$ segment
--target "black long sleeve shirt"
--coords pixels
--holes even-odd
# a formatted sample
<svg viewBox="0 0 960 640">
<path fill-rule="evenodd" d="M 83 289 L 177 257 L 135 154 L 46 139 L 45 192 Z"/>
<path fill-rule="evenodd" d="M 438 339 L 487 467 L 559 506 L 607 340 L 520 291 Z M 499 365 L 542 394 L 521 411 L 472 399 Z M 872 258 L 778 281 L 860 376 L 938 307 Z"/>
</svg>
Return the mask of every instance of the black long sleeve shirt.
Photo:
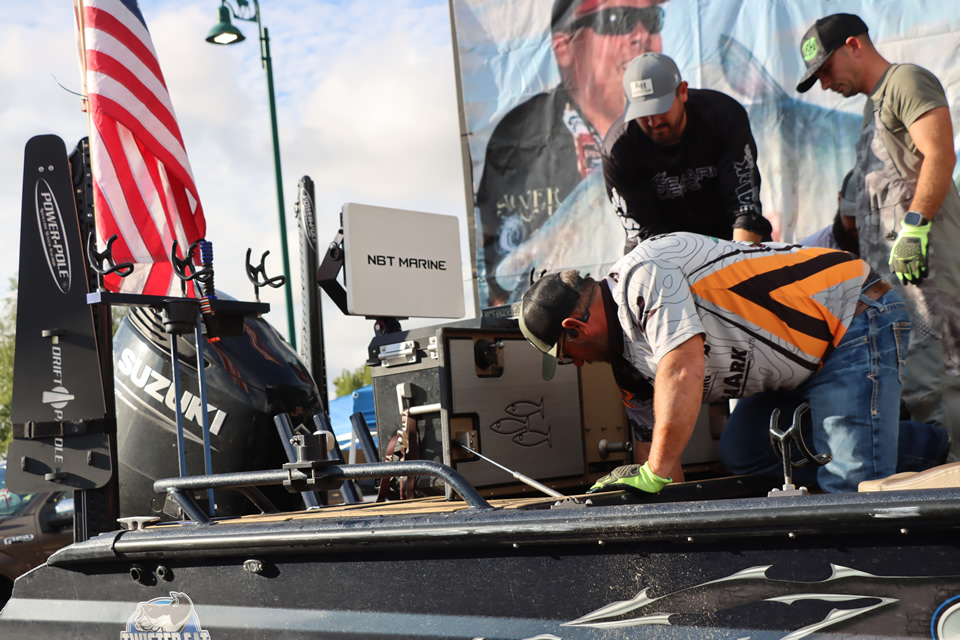
<svg viewBox="0 0 960 640">
<path fill-rule="evenodd" d="M 686 107 L 687 124 L 680 141 L 672 145 L 658 145 L 644 132 L 637 121 L 616 121 L 605 137 L 602 153 L 602 167 L 608 193 L 626 231 L 626 251 L 651 236 L 669 232 L 686 231 L 732 240 L 733 228 L 743 228 L 763 236 L 769 236 L 771 225 L 762 216 L 757 150 L 745 109 L 734 99 L 718 91 L 689 89 Z"/>
</svg>

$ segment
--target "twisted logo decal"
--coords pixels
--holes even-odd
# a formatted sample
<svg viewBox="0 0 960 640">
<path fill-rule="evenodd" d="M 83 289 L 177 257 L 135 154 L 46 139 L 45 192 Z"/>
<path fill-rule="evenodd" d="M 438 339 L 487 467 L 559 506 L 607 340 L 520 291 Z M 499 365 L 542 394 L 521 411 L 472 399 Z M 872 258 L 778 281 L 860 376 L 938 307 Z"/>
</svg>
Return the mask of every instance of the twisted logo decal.
<svg viewBox="0 0 960 640">
<path fill-rule="evenodd" d="M 158 597 L 146 602 L 139 603 L 136 610 L 128 620 L 125 629 L 120 635 L 121 640 L 210 640 L 209 632 L 201 628 L 198 616 L 191 600 L 184 592 L 170 592 L 169 597 Z"/>
</svg>

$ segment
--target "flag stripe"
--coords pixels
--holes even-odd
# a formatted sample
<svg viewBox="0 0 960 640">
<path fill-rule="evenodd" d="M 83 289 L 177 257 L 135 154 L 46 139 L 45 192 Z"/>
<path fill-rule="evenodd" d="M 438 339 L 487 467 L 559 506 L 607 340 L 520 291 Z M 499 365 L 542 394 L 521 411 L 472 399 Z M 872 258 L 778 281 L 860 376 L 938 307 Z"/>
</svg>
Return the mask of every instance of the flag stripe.
<svg viewBox="0 0 960 640">
<path fill-rule="evenodd" d="M 154 291 L 160 295 L 170 295 L 174 293 L 171 289 L 172 285 L 179 285 L 179 280 L 172 276 L 172 264 L 169 262 L 152 264 L 143 290 L 148 291 Z"/>
<path fill-rule="evenodd" d="M 134 185 L 138 188 L 140 200 L 149 214 L 149 220 L 144 223 L 148 229 L 152 220 L 152 226 L 159 234 L 161 241 L 161 250 L 166 252 L 166 248 L 170 246 L 172 238 L 166 216 L 166 212 L 170 210 L 168 204 L 164 202 L 158 188 L 158 182 L 155 178 L 156 170 L 150 171 L 157 164 L 153 156 L 145 156 L 141 147 L 128 129 L 118 123 L 117 131 L 127 164 L 134 178 Z M 177 212 L 171 210 L 171 214 L 175 217 Z"/>
<path fill-rule="evenodd" d="M 180 280 L 173 275 L 171 263 L 165 263 L 134 264 L 134 274 L 126 278 L 121 278 L 115 274 L 111 274 L 105 277 L 105 283 L 109 290 L 125 293 L 138 293 L 148 295 L 181 297 L 181 287 Z M 195 297 L 192 281 L 187 283 L 187 289 L 188 297 Z"/>
<path fill-rule="evenodd" d="M 122 236 L 113 213 L 109 208 L 109 202 L 105 196 L 100 192 L 100 183 L 95 172 L 93 184 L 94 198 L 97 203 L 97 230 L 105 239 L 109 239 L 112 235 L 117 235 L 118 241 Z"/>
<path fill-rule="evenodd" d="M 153 132 L 141 122 L 133 118 L 123 110 L 121 106 L 108 98 L 100 97 L 97 111 L 102 113 L 104 117 L 113 120 L 128 128 L 144 149 L 145 153 L 155 157 L 156 161 L 167 168 L 168 174 L 172 174 L 173 179 L 192 195 L 196 192 L 191 176 L 177 169 L 181 167 L 177 159 L 167 152 L 166 148 L 154 137 Z M 185 216 L 195 216 L 199 209 L 199 199 L 194 196 L 195 206 L 184 211 Z M 202 217 L 200 214 L 191 226 L 203 232 Z"/>
<path fill-rule="evenodd" d="M 135 262 L 135 273 L 126 279 L 107 277 L 107 284 L 110 289 L 159 295 L 180 295 L 180 285 L 173 272 L 169 257 L 173 241 L 178 241 L 180 257 L 189 245 L 205 236 L 205 219 L 177 119 L 151 38 L 135 0 L 77 0 L 83 7 L 76 13 L 82 44 L 81 62 L 85 79 L 91 128 L 91 155 L 94 183 L 94 204 L 101 247 L 113 233 L 120 237 L 112 246 L 115 262 Z"/>
<path fill-rule="evenodd" d="M 123 240 L 130 241 L 128 235 L 133 233 L 141 239 L 147 252 L 147 256 L 135 256 L 137 262 L 150 262 L 166 255 L 161 235 L 151 219 L 146 205 L 140 195 L 140 191 L 123 148 L 121 138 L 115 122 L 101 121 L 101 125 L 97 129 L 102 139 L 114 172 L 115 180 L 105 183 L 103 191 L 114 205 L 120 200 L 126 205 L 125 209 L 112 208 L 123 233 Z M 118 217 L 122 212 L 127 214 L 127 220 Z M 96 119 L 97 113 L 92 115 Z"/>
<path fill-rule="evenodd" d="M 175 231 L 179 225 L 177 223 L 179 211 L 172 209 L 169 200 L 169 193 L 161 187 L 163 179 L 161 175 L 162 169 L 162 164 L 158 163 L 155 157 L 151 156 L 135 138 L 128 134 L 131 143 L 128 157 L 132 155 L 136 157 L 136 162 L 140 163 L 147 175 L 146 181 L 149 186 L 149 195 L 156 199 L 155 206 L 151 206 L 151 212 L 158 228 L 162 230 L 162 235 L 164 239 L 164 247 L 170 244 L 170 234 L 168 229 L 166 211 L 171 213 L 170 219 L 173 223 Z"/>
<path fill-rule="evenodd" d="M 189 191 L 173 189 L 164 165 L 157 164 L 162 192 L 169 207 L 174 213 L 182 211 L 190 211 L 195 204 L 191 205 Z M 189 215 L 173 215 L 173 229 L 180 247 L 187 248 L 192 242 L 191 238 L 203 237 L 204 234 L 200 232 L 195 223 L 195 218 Z"/>
<path fill-rule="evenodd" d="M 118 6 L 122 8 L 122 12 L 117 17 L 133 31 L 135 32 L 152 47 L 152 45 L 149 41 L 149 35 L 146 31 L 147 27 L 142 15 L 139 10 L 138 0 L 82 0 L 82 4 L 88 7 L 95 8 L 102 8 L 115 13 Z"/>
<path fill-rule="evenodd" d="M 95 128 L 91 132 L 91 159 L 94 181 L 94 196 L 96 224 L 100 238 L 105 242 L 114 233 L 118 235 L 118 239 L 113 246 L 113 254 L 116 261 L 152 262 L 150 253 L 130 211 L 122 190 L 110 152 L 103 144 L 104 136 L 96 119 L 92 118 Z"/>
<path fill-rule="evenodd" d="M 87 77 L 88 87 L 88 96 L 93 103 L 91 110 L 101 110 L 107 116 L 120 122 L 132 131 L 138 132 L 138 136 L 148 136 L 151 142 L 150 147 L 157 156 L 163 155 L 162 161 L 180 166 L 188 162 L 185 150 L 178 139 L 167 129 L 156 115 L 145 106 L 139 98 L 114 79 L 94 72 L 89 72 Z M 185 173 L 182 178 L 192 188 L 193 180 L 191 173 Z"/>
<path fill-rule="evenodd" d="M 92 3 L 88 1 L 85 11 L 86 28 L 97 32 L 93 39 L 97 46 L 90 46 L 91 38 L 87 38 L 87 52 L 102 48 L 99 39 L 103 34 L 109 36 L 122 44 L 130 54 L 151 70 L 152 74 L 156 77 L 167 91 L 157 57 L 149 33 L 143 25 L 126 10 L 120 2 Z M 112 5 L 120 5 L 121 10 L 117 11 L 113 9 L 103 10 L 96 8 L 95 4 Z"/>
<path fill-rule="evenodd" d="M 172 106 L 157 93 L 156 87 L 150 87 L 144 81 L 149 82 L 156 79 L 151 75 L 137 75 L 134 70 L 125 66 L 113 57 L 102 51 L 93 51 L 88 54 L 88 69 L 105 77 L 111 78 L 130 91 L 135 98 L 142 103 L 142 108 L 145 113 L 156 117 L 160 124 L 168 131 L 178 144 L 182 145 L 182 136 L 173 113 Z"/>
</svg>

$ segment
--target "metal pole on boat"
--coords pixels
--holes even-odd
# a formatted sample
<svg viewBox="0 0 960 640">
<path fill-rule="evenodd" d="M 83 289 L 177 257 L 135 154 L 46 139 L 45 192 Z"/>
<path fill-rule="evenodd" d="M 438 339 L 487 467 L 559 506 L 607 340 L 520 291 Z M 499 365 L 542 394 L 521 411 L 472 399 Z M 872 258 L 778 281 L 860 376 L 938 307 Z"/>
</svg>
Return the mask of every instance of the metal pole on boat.
<svg viewBox="0 0 960 640">
<path fill-rule="evenodd" d="M 174 399 L 176 424 L 179 477 L 187 477 L 184 446 L 183 418 L 181 403 L 181 382 L 179 368 L 179 356 L 177 343 L 178 335 L 174 333 L 169 333 L 174 392 Z"/>
<path fill-rule="evenodd" d="M 199 316 L 195 329 L 195 337 L 197 356 L 198 381 L 202 421 L 202 428 L 205 474 L 209 475 L 213 474 L 210 435 L 210 429 L 205 379 L 205 364 L 203 354 L 202 316 Z M 214 493 L 212 487 L 208 491 L 208 512 L 211 517 L 215 515 Z"/>
<path fill-rule="evenodd" d="M 200 318 L 199 308 L 199 301 L 194 298 L 178 298 L 165 301 L 162 311 L 162 320 L 165 331 L 169 334 L 171 362 L 173 382 L 173 408 L 176 420 L 178 459 L 180 477 L 186 477 L 187 473 L 186 469 L 182 397 L 182 389 L 179 352 L 177 341 L 181 335 L 185 335 L 197 326 Z M 176 244 L 172 249 L 175 271 L 179 265 L 176 256 Z M 198 343 L 197 350 L 203 349 Z M 201 362 L 200 370 L 201 374 L 203 369 Z"/>
<path fill-rule="evenodd" d="M 540 483 L 537 481 L 519 472 L 512 470 L 477 452 L 456 440 L 453 440 L 453 443 L 468 452 L 490 463 L 507 472 L 517 480 L 542 492 L 552 497 L 565 498 L 565 495 Z"/>
</svg>

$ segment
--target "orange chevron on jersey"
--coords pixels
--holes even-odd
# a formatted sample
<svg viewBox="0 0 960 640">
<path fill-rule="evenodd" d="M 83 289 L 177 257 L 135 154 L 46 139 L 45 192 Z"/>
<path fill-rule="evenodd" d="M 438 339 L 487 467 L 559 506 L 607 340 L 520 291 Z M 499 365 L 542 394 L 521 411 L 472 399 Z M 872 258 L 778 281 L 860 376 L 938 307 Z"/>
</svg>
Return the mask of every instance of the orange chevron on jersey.
<svg viewBox="0 0 960 640">
<path fill-rule="evenodd" d="M 691 291 L 696 295 L 784 340 L 806 354 L 818 358 L 840 342 L 846 330 L 841 320 L 816 299 L 816 295 L 852 279 L 863 279 L 864 263 L 851 254 L 821 249 L 806 248 L 792 253 L 782 253 L 735 262 L 691 283 Z"/>
</svg>

